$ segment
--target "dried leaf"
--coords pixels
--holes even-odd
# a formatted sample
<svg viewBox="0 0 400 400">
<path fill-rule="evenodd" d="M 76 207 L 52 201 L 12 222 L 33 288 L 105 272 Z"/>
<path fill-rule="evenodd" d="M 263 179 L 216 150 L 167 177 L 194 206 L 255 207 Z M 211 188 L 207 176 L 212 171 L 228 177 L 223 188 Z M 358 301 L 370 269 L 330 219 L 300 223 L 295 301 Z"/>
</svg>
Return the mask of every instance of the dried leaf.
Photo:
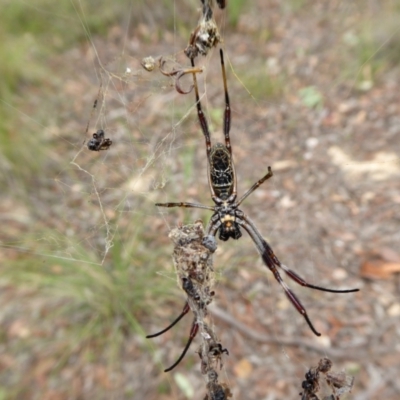
<svg viewBox="0 0 400 400">
<path fill-rule="evenodd" d="M 400 272 L 400 263 L 394 262 L 387 262 L 379 260 L 375 260 L 371 261 L 367 261 L 363 263 L 361 269 L 360 273 L 362 277 L 372 279 L 390 279 L 393 274 Z"/>
</svg>

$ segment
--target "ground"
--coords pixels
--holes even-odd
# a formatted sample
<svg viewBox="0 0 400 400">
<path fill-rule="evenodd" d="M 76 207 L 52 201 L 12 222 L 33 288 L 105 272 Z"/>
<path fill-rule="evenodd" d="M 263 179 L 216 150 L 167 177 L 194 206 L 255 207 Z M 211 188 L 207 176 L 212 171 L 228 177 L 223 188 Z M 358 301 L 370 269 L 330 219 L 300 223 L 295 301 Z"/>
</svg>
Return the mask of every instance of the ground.
<svg viewBox="0 0 400 400">
<path fill-rule="evenodd" d="M 285 280 L 300 298 L 321 337 L 316 337 L 286 298 L 272 274 L 267 271 L 249 237 L 219 243 L 213 262 L 217 276 L 216 293 L 210 312 L 216 333 L 230 356 L 224 356 L 220 379 L 229 386 L 235 399 L 298 399 L 305 373 L 326 355 L 333 361 L 333 369 L 355 377 L 353 392 L 344 399 L 398 399 L 400 395 L 399 377 L 400 253 L 400 31 L 394 22 L 399 16 L 399 3 L 364 2 L 258 1 L 230 20 L 236 2 L 227 2 L 227 10 L 215 12 L 227 61 L 228 85 L 232 108 L 231 138 L 240 195 L 271 168 L 275 174 L 244 202 L 242 208 L 255 223 L 281 261 L 313 284 L 334 288 L 360 288 L 358 293 L 334 294 L 302 288 L 285 276 Z M 167 375 L 162 371 L 177 359 L 189 334 L 191 317 L 158 339 L 146 340 L 145 335 L 163 328 L 181 312 L 186 297 L 177 287 L 171 260 L 173 246 L 167 236 L 171 227 L 201 219 L 206 224 L 211 213 L 202 210 L 156 209 L 155 202 L 188 201 L 211 204 L 208 188 L 204 140 L 198 125 L 193 94 L 183 95 L 176 92 L 173 79 L 162 75 L 157 68 L 147 73 L 139 64 L 144 56 L 163 56 L 171 68 L 189 65 L 182 52 L 198 20 L 197 5 L 185 6 L 185 24 L 179 25 L 179 3 L 175 2 L 175 9 L 164 19 L 158 15 L 124 26 L 113 24 L 103 36 L 94 35 L 47 59 L 52 71 L 44 87 L 22 84 L 16 91 L 17 118 L 28 118 L 40 128 L 37 141 L 44 148 L 41 169 L 33 175 L 18 175 L 10 168 L 7 190 L 1 194 L 3 229 L 0 238 L 3 246 L 0 327 L 0 379 L 2 399 L 204 399 L 205 389 L 195 342 L 180 365 Z M 203 105 L 210 120 L 213 142 L 222 141 L 223 90 L 218 53 L 214 49 L 208 57 L 195 60 L 205 68 L 199 79 Z M 107 151 L 89 152 L 83 143 L 100 127 L 114 143 Z M 85 129 L 101 81 L 103 85 L 86 133 Z M 185 76 L 182 84 L 189 89 L 192 80 Z"/>
</svg>

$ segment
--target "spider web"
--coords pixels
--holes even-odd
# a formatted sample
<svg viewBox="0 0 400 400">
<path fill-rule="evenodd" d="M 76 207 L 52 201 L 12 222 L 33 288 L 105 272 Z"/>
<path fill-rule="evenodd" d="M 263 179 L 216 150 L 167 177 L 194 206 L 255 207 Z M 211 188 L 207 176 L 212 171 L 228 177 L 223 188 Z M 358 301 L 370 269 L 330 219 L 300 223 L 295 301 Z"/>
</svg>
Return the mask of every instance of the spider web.
<svg viewBox="0 0 400 400">
<path fill-rule="evenodd" d="M 76 179 L 70 180 L 56 179 L 60 184 L 70 187 L 81 186 L 77 189 L 83 197 L 87 197 L 87 205 L 90 209 L 87 214 L 93 227 L 92 231 L 93 235 L 85 235 L 83 239 L 89 247 L 93 249 L 103 262 L 112 246 L 116 233 L 126 221 L 136 215 L 145 216 L 148 211 L 150 219 L 142 222 L 151 229 L 154 222 L 150 217 L 156 215 L 154 204 L 157 198 L 157 191 L 161 190 L 171 178 L 172 168 L 176 168 L 171 161 L 180 147 L 185 146 L 182 139 L 184 135 L 182 126 L 185 122 L 192 106 L 187 100 L 175 105 L 179 96 L 172 90 L 173 82 L 155 71 L 147 72 L 141 65 L 141 56 L 146 55 L 144 47 L 132 52 L 137 56 L 127 55 L 128 51 L 117 46 L 117 55 L 112 57 L 112 61 L 104 62 L 101 58 L 95 44 L 91 42 L 93 49 L 93 64 L 97 79 L 100 83 L 98 94 L 88 122 L 88 131 L 81 136 L 82 144 L 70 163 L 76 174 Z M 105 151 L 89 153 L 85 144 L 98 129 L 103 129 L 106 136 L 113 141 L 112 147 Z M 170 54 L 172 46 L 168 45 L 169 50 L 159 49 Z M 177 112 L 183 114 L 176 117 Z M 121 39 L 129 41 L 127 37 Z"/>
<path fill-rule="evenodd" d="M 321 39 L 321 43 L 310 43 L 306 24 L 282 14 L 282 22 L 269 18 L 266 29 L 257 15 L 257 9 L 242 11 L 236 31 L 244 36 L 242 43 L 227 26 L 226 16 L 220 14 L 218 22 L 224 41 L 229 89 L 233 112 L 231 136 L 240 195 L 265 173 L 270 164 L 276 175 L 247 199 L 243 207 L 269 242 L 280 260 L 306 277 L 310 282 L 327 286 L 354 287 L 357 268 L 352 246 L 361 245 L 355 238 L 364 226 L 361 222 L 355 229 L 347 219 L 350 210 L 363 211 L 349 199 L 349 192 L 356 193 L 368 204 L 377 196 L 370 191 L 374 184 L 384 188 L 387 181 L 399 175 L 398 155 L 382 145 L 376 149 L 369 145 L 362 153 L 356 143 L 366 139 L 354 133 L 367 119 L 354 91 L 372 92 L 375 84 L 373 68 L 380 67 L 370 62 L 397 37 L 400 29 L 390 27 L 377 35 L 369 57 L 356 59 L 355 65 L 343 73 L 343 64 L 339 58 L 335 66 L 329 55 L 311 56 L 321 46 L 336 46 L 351 52 L 362 38 L 361 28 L 351 24 L 351 17 L 359 12 L 361 5 L 343 2 L 322 14 L 329 15 L 333 30 Z M 175 279 L 172 269 L 164 268 L 170 261 L 171 245 L 167 238 L 169 229 L 179 223 L 192 223 L 199 218 L 208 222 L 209 213 L 199 210 L 157 210 L 153 203 L 169 201 L 189 201 L 211 204 L 208 189 L 204 141 L 198 126 L 193 93 L 181 95 L 176 92 L 173 79 L 162 75 L 157 68 L 150 72 L 142 68 L 141 61 L 145 56 L 162 57 L 172 66 L 189 64 L 182 52 L 188 39 L 179 23 L 189 8 L 191 25 L 187 32 L 195 28 L 197 1 L 185 6 L 175 1 L 163 19 L 147 7 L 145 20 L 142 3 L 131 3 L 125 28 L 114 28 L 105 39 L 99 39 L 87 29 L 87 13 L 77 8 L 79 22 L 87 35 L 86 48 L 77 56 L 71 55 L 71 64 L 84 65 L 83 73 L 72 75 L 78 88 L 72 95 L 81 99 L 77 107 L 71 98 L 72 117 L 66 121 L 57 137 L 67 137 L 60 163 L 63 167 L 55 175 L 48 173 L 60 195 L 59 203 L 54 210 L 60 219 L 27 247 L 35 251 L 36 242 L 46 242 L 46 251 L 36 250 L 48 260 L 53 258 L 109 268 L 110 259 L 116 262 L 115 253 L 140 268 L 151 263 L 159 265 L 155 270 L 174 286 Z M 280 336 L 296 337 L 298 329 L 307 332 L 307 327 L 278 289 L 265 284 L 267 272 L 250 240 L 244 238 L 237 242 L 220 243 L 214 263 L 235 289 L 251 300 L 256 329 Z M 196 60 L 206 70 L 198 76 L 203 106 L 209 119 L 213 142 L 222 141 L 222 120 L 223 100 L 219 61 L 213 50 L 208 57 Z M 275 348 L 272 356 L 262 357 L 256 354 L 235 362 L 235 376 L 260 380 L 251 365 L 271 364 L 275 379 L 281 371 L 274 362 Z M 302 290 L 287 280 L 308 308 L 311 318 L 329 306 L 323 295 Z M 108 150 L 90 153 L 85 144 L 99 128 L 114 142 Z M 293 364 L 306 362 L 290 352 L 283 341 L 281 363 L 295 375 Z M 387 142 L 393 144 L 398 125 L 394 110 L 389 118 Z M 263 48 L 271 34 L 287 51 Z M 238 302 L 227 311 L 238 316 L 246 314 L 247 306 Z M 335 69 L 335 82 L 316 72 L 329 68 Z M 389 232 L 382 239 L 383 244 L 390 245 L 398 235 L 388 238 L 395 229 L 387 224 Z M 292 46 L 279 30 L 285 28 L 298 43 Z M 236 384 L 225 368 L 232 360 L 226 359 L 224 370 L 231 388 Z M 334 210 L 327 212 L 326 198 L 332 200 Z M 388 193 L 388 199 L 398 204 L 397 195 Z M 348 300 L 334 297 L 343 308 Z M 183 84 L 189 88 L 192 80 L 184 78 Z M 272 350 L 265 343 L 262 348 L 267 353 Z M 337 105 L 330 98 L 343 100 Z M 135 15 L 143 16 L 142 25 Z M 285 88 L 285 78 L 292 83 Z M 164 319 L 162 312 L 155 315 Z"/>
</svg>

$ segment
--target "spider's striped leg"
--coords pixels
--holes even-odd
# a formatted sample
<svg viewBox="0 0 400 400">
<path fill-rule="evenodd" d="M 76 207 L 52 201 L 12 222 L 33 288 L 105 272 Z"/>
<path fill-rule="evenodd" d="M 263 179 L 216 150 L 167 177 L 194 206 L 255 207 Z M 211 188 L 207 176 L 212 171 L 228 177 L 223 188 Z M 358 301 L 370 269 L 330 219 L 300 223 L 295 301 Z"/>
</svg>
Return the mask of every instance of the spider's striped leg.
<svg viewBox="0 0 400 400">
<path fill-rule="evenodd" d="M 270 166 L 268 166 L 268 171 L 266 175 L 264 176 L 259 180 L 241 197 L 237 203 L 237 207 L 252 193 L 262 184 L 267 180 L 273 176 L 273 174 L 272 170 Z"/>
<path fill-rule="evenodd" d="M 314 327 L 309 318 L 305 308 L 297 297 L 294 293 L 286 284 L 283 280 L 277 268 L 278 264 L 276 262 L 277 259 L 268 244 L 255 229 L 254 225 L 249 223 L 246 217 L 242 217 L 236 219 L 239 224 L 245 229 L 253 241 L 257 248 L 263 260 L 265 265 L 270 269 L 273 274 L 275 278 L 284 290 L 286 295 L 290 301 L 297 310 L 305 319 L 310 328 L 316 336 L 322 336 Z"/>
<path fill-rule="evenodd" d="M 154 334 L 147 335 L 146 338 L 153 338 L 158 336 L 161 335 L 166 332 L 178 323 L 190 310 L 190 308 L 188 302 L 186 302 L 182 311 L 180 315 L 168 326 L 164 329 Z"/>
<path fill-rule="evenodd" d="M 216 234 L 219 228 L 221 227 L 222 223 L 220 219 L 220 217 L 218 213 L 214 213 L 210 219 L 210 220 L 206 229 L 206 236 L 210 235 L 215 237 Z"/>
<path fill-rule="evenodd" d="M 344 290 L 332 289 L 314 285 L 309 283 L 300 276 L 295 272 L 280 262 L 273 252 L 271 248 L 268 244 L 262 237 L 256 228 L 253 222 L 246 216 L 244 218 L 258 236 L 260 240 L 264 241 L 268 249 L 270 254 L 270 258 L 273 259 L 274 264 L 280 268 L 293 280 L 299 285 L 317 290 L 334 293 L 350 293 L 359 291 L 359 288 L 351 289 L 342 289 Z"/>
<path fill-rule="evenodd" d="M 272 250 L 264 239 L 261 241 L 262 245 L 262 251 L 261 256 L 264 262 L 272 272 L 275 278 L 278 282 L 283 288 L 287 296 L 291 302 L 297 310 L 305 319 L 310 328 L 316 336 L 322 336 L 314 327 L 309 318 L 305 308 L 299 299 L 291 289 L 286 285 L 278 271 L 277 266 L 281 266 L 276 261 L 277 259 Z"/>
<path fill-rule="evenodd" d="M 214 211 L 214 207 L 195 203 L 181 202 L 172 202 L 170 203 L 156 203 L 155 205 L 159 207 L 165 207 L 170 208 L 175 207 L 194 208 L 206 209 Z"/>
<path fill-rule="evenodd" d="M 285 291 L 285 293 L 300 314 L 302 314 L 312 331 L 318 336 L 320 335 L 313 326 L 306 312 L 305 308 L 295 294 L 288 287 L 282 279 L 276 267 L 282 268 L 287 275 L 297 283 L 300 285 L 314 289 L 328 292 L 339 293 L 346 293 L 359 291 L 359 289 L 335 290 L 313 285 L 307 282 L 296 273 L 280 263 L 280 262 L 273 252 L 270 246 L 263 238 L 256 228 L 253 222 L 248 217 L 243 215 L 237 219 L 238 223 L 247 231 L 255 244 L 264 262 L 274 275 L 275 279 L 279 282 Z"/>
<path fill-rule="evenodd" d="M 198 87 L 196 73 L 193 73 L 193 78 L 195 91 L 196 103 L 197 110 L 199 122 L 201 126 L 205 139 L 206 143 L 206 147 L 207 157 L 209 161 L 210 159 L 211 145 L 210 133 L 207 120 L 202 109 L 201 103 L 200 100 Z M 191 64 L 194 69 L 195 67 L 194 61 L 192 58 L 191 60 Z"/>
<path fill-rule="evenodd" d="M 194 338 L 198 332 L 199 326 L 195 319 L 194 319 L 190 332 L 189 340 L 188 341 L 182 353 L 178 359 L 173 365 L 168 368 L 164 370 L 164 372 L 168 372 L 175 368 L 180 362 L 184 357 L 192 342 Z"/>
<path fill-rule="evenodd" d="M 297 283 L 302 286 L 322 291 L 334 293 L 348 293 L 357 292 L 361 289 L 356 288 L 354 289 L 345 289 L 341 290 L 326 288 L 314 285 L 311 284 L 307 282 L 295 272 L 292 270 L 288 268 L 283 264 L 279 263 L 279 267 L 283 269 L 288 276 Z"/>
<path fill-rule="evenodd" d="M 230 157 L 230 166 L 232 170 L 232 182 L 233 186 L 232 188 L 231 195 L 236 200 L 237 190 L 237 182 L 235 170 L 232 155 L 232 149 L 230 139 L 231 115 L 231 110 L 228 90 L 227 85 L 226 71 L 225 68 L 223 51 L 224 50 L 220 49 L 220 55 L 221 65 L 223 80 L 225 100 L 225 107 L 223 123 L 223 131 L 225 139 L 225 146 L 229 153 Z"/>
<path fill-rule="evenodd" d="M 232 150 L 231 146 L 229 132 L 230 134 L 231 118 L 231 112 L 229 96 L 227 87 L 227 83 L 225 66 L 224 61 L 223 51 L 224 50 L 220 49 L 220 54 L 221 64 L 223 79 L 225 99 L 224 123 L 224 126 L 223 131 L 224 129 L 225 143 L 226 147 L 231 155 L 232 155 Z"/>
</svg>

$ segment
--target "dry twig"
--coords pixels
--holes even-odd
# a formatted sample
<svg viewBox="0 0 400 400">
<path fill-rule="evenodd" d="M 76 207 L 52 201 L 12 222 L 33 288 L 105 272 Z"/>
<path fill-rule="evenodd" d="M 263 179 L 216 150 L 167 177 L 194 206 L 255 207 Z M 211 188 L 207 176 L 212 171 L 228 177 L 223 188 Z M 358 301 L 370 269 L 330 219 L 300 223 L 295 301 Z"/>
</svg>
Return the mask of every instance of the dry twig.
<svg viewBox="0 0 400 400">
<path fill-rule="evenodd" d="M 174 242 L 173 259 L 179 285 L 188 297 L 182 312 L 174 322 L 160 332 L 146 336 L 151 337 L 158 336 L 171 328 L 185 315 L 191 310 L 194 316 L 188 341 L 178 360 L 164 372 L 168 372 L 177 366 L 184 357 L 194 338 L 198 335 L 201 339 L 201 344 L 198 353 L 200 357 L 201 372 L 206 378 L 207 393 L 205 399 L 210 400 L 221 400 L 228 399 L 231 395 L 228 385 L 219 383 L 217 370 L 223 366 L 222 359 L 224 354 L 229 354 L 219 341 L 215 333 L 214 328 L 206 319 L 208 312 L 207 307 L 212 301 L 214 294 L 214 272 L 212 260 L 212 255 L 216 249 L 215 237 L 204 236 L 204 230 L 201 220 L 192 225 L 182 226 L 171 230 L 169 237 Z"/>
</svg>

